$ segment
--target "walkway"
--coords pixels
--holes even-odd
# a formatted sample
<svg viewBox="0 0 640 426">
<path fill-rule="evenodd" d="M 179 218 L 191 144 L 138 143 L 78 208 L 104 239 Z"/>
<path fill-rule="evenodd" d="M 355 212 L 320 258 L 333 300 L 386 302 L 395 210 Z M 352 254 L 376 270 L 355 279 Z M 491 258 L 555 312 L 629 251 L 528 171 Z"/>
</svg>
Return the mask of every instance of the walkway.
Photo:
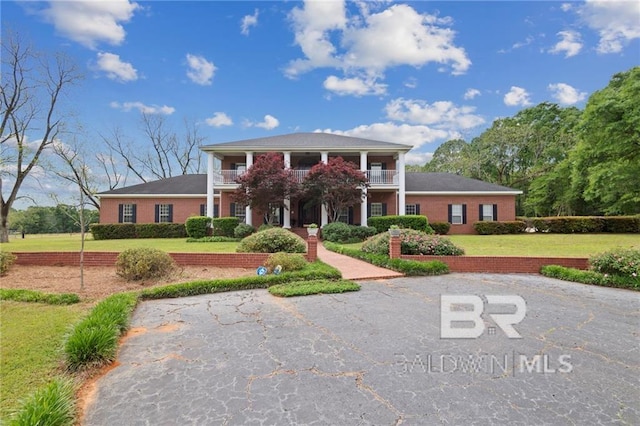
<svg viewBox="0 0 640 426">
<path fill-rule="evenodd" d="M 344 255 L 327 250 L 319 240 L 317 248 L 318 258 L 322 261 L 337 269 L 341 272 L 344 279 L 351 280 L 364 280 L 381 279 L 396 278 L 405 276 L 398 272 L 375 266 L 369 263 Z"/>
</svg>

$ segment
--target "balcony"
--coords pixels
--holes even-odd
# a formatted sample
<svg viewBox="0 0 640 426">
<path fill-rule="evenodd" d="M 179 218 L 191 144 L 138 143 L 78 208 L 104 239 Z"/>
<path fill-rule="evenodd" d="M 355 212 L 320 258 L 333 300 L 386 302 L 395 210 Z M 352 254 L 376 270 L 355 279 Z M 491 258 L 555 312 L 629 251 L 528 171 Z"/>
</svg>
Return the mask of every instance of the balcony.
<svg viewBox="0 0 640 426">
<path fill-rule="evenodd" d="M 368 170 L 364 172 L 372 188 L 383 187 L 394 187 L 398 186 L 398 170 Z M 214 172 L 214 186 L 223 186 L 234 187 L 238 185 L 234 181 L 246 171 L 244 170 L 218 170 Z M 302 182 L 309 172 L 308 170 L 298 170 L 294 169 L 293 172 L 298 182 Z"/>
</svg>

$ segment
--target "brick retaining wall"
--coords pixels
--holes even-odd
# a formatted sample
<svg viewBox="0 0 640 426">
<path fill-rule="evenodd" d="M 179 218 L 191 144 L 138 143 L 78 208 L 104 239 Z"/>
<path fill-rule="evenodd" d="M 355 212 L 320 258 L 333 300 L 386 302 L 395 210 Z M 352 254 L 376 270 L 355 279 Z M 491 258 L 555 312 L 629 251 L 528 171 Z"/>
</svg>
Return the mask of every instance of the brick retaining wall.
<svg viewBox="0 0 640 426">
<path fill-rule="evenodd" d="M 439 260 L 447 264 L 452 272 L 476 272 L 499 273 L 539 273 L 541 267 L 545 265 L 557 265 L 580 269 L 588 269 L 588 258 L 531 257 L 507 256 L 502 257 L 494 256 L 433 256 L 411 255 L 401 255 L 402 259 L 425 261 Z"/>
</svg>

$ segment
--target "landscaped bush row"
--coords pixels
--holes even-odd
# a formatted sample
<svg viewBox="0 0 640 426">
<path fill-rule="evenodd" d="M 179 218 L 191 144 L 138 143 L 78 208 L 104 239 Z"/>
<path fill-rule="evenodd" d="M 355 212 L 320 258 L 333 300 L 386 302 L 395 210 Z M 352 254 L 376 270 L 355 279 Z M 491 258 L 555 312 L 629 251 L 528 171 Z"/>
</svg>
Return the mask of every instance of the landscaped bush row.
<svg viewBox="0 0 640 426">
<path fill-rule="evenodd" d="M 318 294 L 330 294 L 347 292 L 360 290 L 360 286 L 354 282 L 346 280 L 313 280 L 311 281 L 299 281 L 283 284 L 277 284 L 269 287 L 268 291 L 273 295 L 281 297 L 285 297 L 304 296 Z"/>
<path fill-rule="evenodd" d="M 205 216 L 194 216 L 188 218 L 185 223 L 186 232 L 189 237 L 196 239 L 205 237 L 209 235 L 209 232 L 212 221 L 212 218 Z"/>
<path fill-rule="evenodd" d="M 239 219 L 235 217 L 221 217 L 219 218 L 214 218 L 212 222 L 213 224 L 213 235 L 216 236 L 230 237 L 234 237 L 234 232 L 235 228 L 239 225 Z"/>
<path fill-rule="evenodd" d="M 513 234 L 523 233 L 526 229 L 526 225 L 525 221 L 518 220 L 514 221 L 478 221 L 473 224 L 474 228 L 479 235 L 490 235 Z"/>
<path fill-rule="evenodd" d="M 115 360 L 118 339 L 128 326 L 130 316 L 138 301 L 138 295 L 134 293 L 120 293 L 106 298 L 95 307 L 87 317 L 75 326 L 65 345 L 66 362 L 69 369 L 73 371 L 79 370 L 88 366 L 99 366 Z"/>
<path fill-rule="evenodd" d="M 37 391 L 29 398 L 25 401 L 20 409 L 11 420 L 9 426 L 28 426 L 39 425 L 56 426 L 73 425 L 75 420 L 75 393 L 72 381 L 58 378 L 54 380 L 45 387 Z"/>
<path fill-rule="evenodd" d="M 16 256 L 10 252 L 0 251 L 0 276 L 4 276 L 15 262 L 16 258 Z"/>
<path fill-rule="evenodd" d="M 198 243 L 203 242 L 201 243 L 218 242 L 237 242 L 241 240 L 239 238 L 229 237 L 211 236 L 207 236 L 209 237 L 195 238 L 188 238 L 185 242 L 192 243 Z"/>
<path fill-rule="evenodd" d="M 523 218 L 527 222 L 527 226 L 536 228 L 539 232 L 562 233 L 640 233 L 640 216 L 567 216 L 564 217 Z"/>
<path fill-rule="evenodd" d="M 78 295 L 69 293 L 57 294 L 45 293 L 37 291 L 22 289 L 0 289 L 0 300 L 10 300 L 19 302 L 42 303 L 56 305 L 66 305 L 79 303 L 80 299 Z"/>
<path fill-rule="evenodd" d="M 590 270 L 582 270 L 555 265 L 542 266 L 540 273 L 548 277 L 569 281 L 584 283 L 610 287 L 624 288 L 636 290 L 640 290 L 640 280 L 637 278 L 615 275 L 604 274 Z"/>
<path fill-rule="evenodd" d="M 409 229 L 403 229 L 400 231 L 401 253 L 408 255 L 464 255 L 464 250 L 456 246 L 447 238 L 436 235 L 429 235 L 422 232 Z M 362 246 L 362 252 L 379 254 L 388 256 L 389 252 L 390 236 L 388 232 L 384 232 L 366 240 Z"/>
<path fill-rule="evenodd" d="M 450 223 L 446 222 L 433 222 L 428 225 L 434 230 L 435 234 L 441 235 L 445 235 L 449 232 L 451 225 Z"/>
<path fill-rule="evenodd" d="M 378 233 L 376 228 L 372 227 L 365 227 L 353 225 L 349 225 L 341 222 L 335 222 L 325 225 L 322 229 L 322 240 L 338 243 L 353 243 L 360 242 Z"/>
<path fill-rule="evenodd" d="M 369 226 L 376 228 L 378 234 L 387 231 L 392 225 L 396 225 L 401 228 L 413 229 L 419 231 L 425 232 L 430 234 L 434 233 L 433 229 L 429 226 L 427 217 L 422 215 L 405 215 L 403 216 L 390 215 L 386 216 L 369 217 L 367 221 Z"/>
<path fill-rule="evenodd" d="M 329 250 L 365 261 L 378 266 L 400 272 L 408 276 L 419 276 L 440 275 L 449 273 L 449 269 L 448 265 L 440 261 L 432 261 L 424 262 L 401 259 L 390 259 L 388 255 L 368 253 L 355 249 L 348 248 L 331 242 L 325 242 L 324 246 Z"/>
<path fill-rule="evenodd" d="M 187 235 L 185 225 L 177 223 L 151 223 L 147 224 L 92 224 L 90 228 L 94 240 L 123 239 L 150 238 L 185 238 Z"/>
</svg>

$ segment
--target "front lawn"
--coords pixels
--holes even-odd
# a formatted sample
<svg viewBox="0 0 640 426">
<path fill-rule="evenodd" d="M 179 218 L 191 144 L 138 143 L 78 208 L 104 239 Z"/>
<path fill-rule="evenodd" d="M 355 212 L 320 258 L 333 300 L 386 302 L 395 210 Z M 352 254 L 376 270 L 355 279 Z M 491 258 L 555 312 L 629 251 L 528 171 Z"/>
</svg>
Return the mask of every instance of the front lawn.
<svg viewBox="0 0 640 426">
<path fill-rule="evenodd" d="M 465 250 L 465 255 L 492 256 L 541 256 L 564 257 L 586 257 L 619 247 L 640 249 L 640 235 L 636 234 L 537 234 L 497 235 L 446 235 L 452 242 Z M 360 249 L 361 243 L 355 244 L 344 244 L 345 247 Z"/>
</svg>

